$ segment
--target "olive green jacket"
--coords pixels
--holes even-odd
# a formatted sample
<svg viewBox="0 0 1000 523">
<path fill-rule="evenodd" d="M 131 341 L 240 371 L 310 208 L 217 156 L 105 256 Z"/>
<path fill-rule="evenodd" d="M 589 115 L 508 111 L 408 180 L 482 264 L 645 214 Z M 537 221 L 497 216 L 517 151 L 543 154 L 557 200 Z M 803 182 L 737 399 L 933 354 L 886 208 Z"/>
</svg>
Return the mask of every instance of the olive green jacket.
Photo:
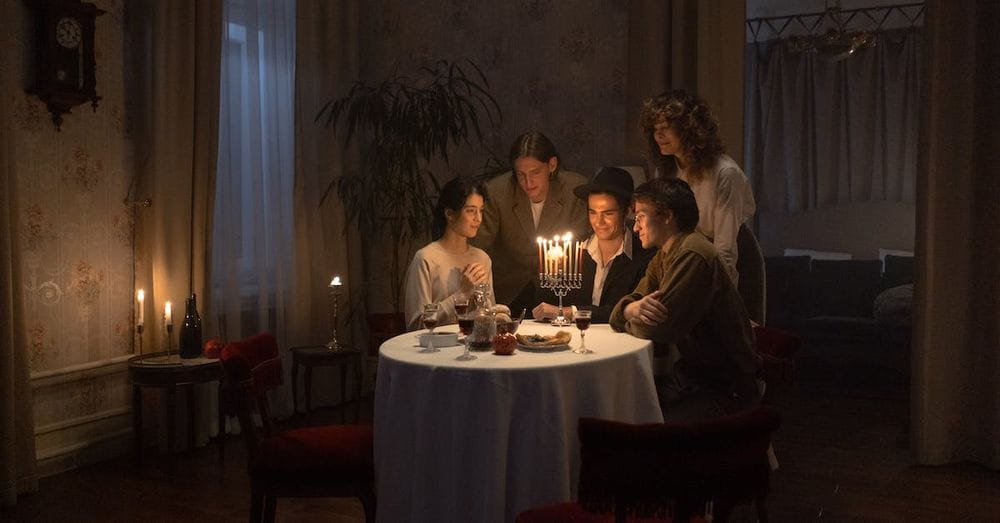
<svg viewBox="0 0 1000 523">
<path fill-rule="evenodd" d="M 704 383 L 727 384 L 739 376 L 758 372 L 762 359 L 756 354 L 754 334 L 744 305 L 712 243 L 699 232 L 678 235 L 668 250 L 658 252 L 649 263 L 645 274 L 634 291 L 620 300 L 612 312 L 609 322 L 615 330 L 628 332 L 636 337 L 653 340 L 659 350 L 674 345 L 685 372 L 692 378 Z M 667 307 L 668 319 L 659 325 L 651 326 L 637 320 L 625 321 L 624 307 L 657 290 L 663 291 L 660 300 Z"/>
</svg>

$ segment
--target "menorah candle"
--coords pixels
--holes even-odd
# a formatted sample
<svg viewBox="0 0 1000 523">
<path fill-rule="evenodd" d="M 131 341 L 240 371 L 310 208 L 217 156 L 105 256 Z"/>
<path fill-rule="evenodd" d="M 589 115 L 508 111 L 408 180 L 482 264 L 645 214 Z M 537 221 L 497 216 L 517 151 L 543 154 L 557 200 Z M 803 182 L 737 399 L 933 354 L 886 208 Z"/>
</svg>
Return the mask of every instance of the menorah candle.
<svg viewBox="0 0 1000 523">
<path fill-rule="evenodd" d="M 542 247 L 543 239 L 539 236 L 536 241 L 538 248 L 538 255 L 539 273 L 544 273 L 543 261 L 544 257 L 543 250 L 543 245 Z"/>
</svg>

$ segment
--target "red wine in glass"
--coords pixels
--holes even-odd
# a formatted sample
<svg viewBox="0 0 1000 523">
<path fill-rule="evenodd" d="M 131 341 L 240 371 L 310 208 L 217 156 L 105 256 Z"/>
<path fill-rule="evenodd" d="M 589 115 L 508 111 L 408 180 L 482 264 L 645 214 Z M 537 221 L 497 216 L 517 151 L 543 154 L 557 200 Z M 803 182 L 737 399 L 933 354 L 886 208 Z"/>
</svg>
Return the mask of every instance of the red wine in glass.
<svg viewBox="0 0 1000 523">
<path fill-rule="evenodd" d="M 456 303 L 455 306 L 455 310 L 458 316 L 462 316 L 462 315 L 466 314 L 468 307 L 468 303 Z"/>
<path fill-rule="evenodd" d="M 575 318 L 575 322 L 578 329 L 582 331 L 588 329 L 591 323 L 591 317 L 585 317 L 577 316 Z"/>
<path fill-rule="evenodd" d="M 438 322 L 436 317 L 429 315 L 425 315 L 422 320 L 424 327 L 428 329 L 432 329 L 437 326 Z"/>
<path fill-rule="evenodd" d="M 458 324 L 462 334 L 466 336 L 470 335 L 473 329 L 474 323 L 474 318 L 472 317 L 460 316 L 458 320 Z"/>
</svg>

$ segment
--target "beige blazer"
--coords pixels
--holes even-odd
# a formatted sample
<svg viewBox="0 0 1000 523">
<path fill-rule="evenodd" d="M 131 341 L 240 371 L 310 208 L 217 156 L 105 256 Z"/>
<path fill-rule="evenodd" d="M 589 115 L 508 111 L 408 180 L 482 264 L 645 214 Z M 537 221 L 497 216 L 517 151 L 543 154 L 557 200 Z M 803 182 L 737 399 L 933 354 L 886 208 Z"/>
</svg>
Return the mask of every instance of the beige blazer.
<svg viewBox="0 0 1000 523">
<path fill-rule="evenodd" d="M 534 225 L 529 200 L 510 171 L 495 177 L 486 183 L 488 196 L 482 224 L 472 243 L 486 251 L 492 259 L 494 272 L 493 276 L 495 297 L 498 303 L 509 304 L 526 285 L 538 279 L 538 259 L 536 238 L 540 236 L 548 238 L 571 231 L 575 238 L 583 239 L 590 233 L 586 203 L 573 195 L 573 188 L 587 182 L 582 175 L 561 169 L 551 182 L 537 230 Z"/>
</svg>

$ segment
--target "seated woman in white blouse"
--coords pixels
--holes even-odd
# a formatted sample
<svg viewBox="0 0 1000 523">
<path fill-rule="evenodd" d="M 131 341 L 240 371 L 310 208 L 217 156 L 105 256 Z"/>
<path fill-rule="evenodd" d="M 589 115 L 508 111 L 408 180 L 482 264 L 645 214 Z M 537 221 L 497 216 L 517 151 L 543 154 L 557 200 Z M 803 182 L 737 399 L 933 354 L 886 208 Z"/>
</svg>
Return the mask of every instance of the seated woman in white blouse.
<svg viewBox="0 0 1000 523">
<path fill-rule="evenodd" d="M 425 304 L 436 303 L 440 305 L 439 324 L 456 322 L 455 299 L 463 294 L 468 296 L 476 285 L 483 282 L 487 284 L 491 293 L 493 284 L 491 259 L 484 251 L 469 244 L 468 240 L 476 236 L 482 221 L 482 215 L 487 197 L 483 184 L 464 178 L 455 178 L 443 185 L 434 213 L 433 233 L 436 239 L 416 252 L 408 270 L 405 291 L 405 310 L 408 330 L 420 329 L 421 313 Z"/>
</svg>

